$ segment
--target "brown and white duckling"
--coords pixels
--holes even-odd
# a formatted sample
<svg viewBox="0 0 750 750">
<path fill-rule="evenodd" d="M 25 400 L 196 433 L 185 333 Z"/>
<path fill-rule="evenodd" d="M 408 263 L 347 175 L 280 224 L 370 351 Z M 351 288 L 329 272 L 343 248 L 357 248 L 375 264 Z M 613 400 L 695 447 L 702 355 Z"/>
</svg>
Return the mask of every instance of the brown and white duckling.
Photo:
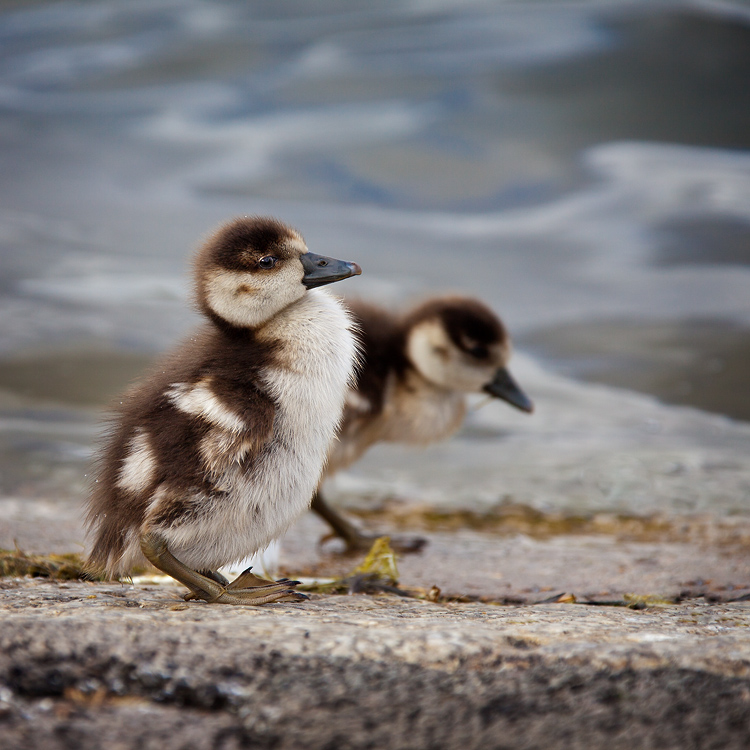
<svg viewBox="0 0 750 750">
<path fill-rule="evenodd" d="M 382 441 L 425 445 L 448 438 L 460 428 L 466 412 L 466 394 L 485 393 L 504 400 L 522 411 L 531 412 L 534 405 L 509 374 L 507 364 L 511 354 L 511 340 L 503 324 L 489 308 L 475 299 L 460 297 L 442 297 L 426 301 L 402 316 L 364 303 L 349 304 L 350 311 L 358 325 L 362 351 L 357 380 L 348 395 L 338 440 L 331 445 L 325 475 L 329 476 L 355 462 L 373 444 Z M 312 509 L 332 526 L 334 534 L 341 537 L 351 551 L 368 550 L 375 536 L 364 534 L 326 503 L 319 487 L 313 498 Z M 425 544 L 424 538 L 392 539 L 392 546 L 403 552 L 417 551 Z"/>
<path fill-rule="evenodd" d="M 253 604 L 306 598 L 292 590 L 296 582 L 264 580 L 247 571 L 230 584 L 216 570 L 261 549 L 283 533 L 308 506 L 341 417 L 347 390 L 352 378 L 357 347 L 350 316 L 339 301 L 316 287 L 362 273 L 358 265 L 310 253 L 299 233 L 272 218 L 242 218 L 221 227 L 197 253 L 194 268 L 198 306 L 209 322 L 123 397 L 103 453 L 88 513 L 89 527 L 95 538 L 88 565 L 113 577 L 125 575 L 144 558 L 191 589 L 186 597 L 231 604 Z"/>
</svg>

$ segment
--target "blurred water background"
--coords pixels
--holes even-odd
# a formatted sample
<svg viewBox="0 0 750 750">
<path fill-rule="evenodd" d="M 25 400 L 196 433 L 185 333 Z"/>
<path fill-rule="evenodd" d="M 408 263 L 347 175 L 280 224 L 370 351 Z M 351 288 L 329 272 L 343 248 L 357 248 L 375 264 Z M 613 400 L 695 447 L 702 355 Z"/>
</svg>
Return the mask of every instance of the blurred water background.
<svg viewBox="0 0 750 750">
<path fill-rule="evenodd" d="M 187 259 L 204 234 L 231 215 L 271 213 L 301 229 L 311 250 L 358 261 L 366 272 L 335 291 L 397 305 L 439 290 L 479 295 L 501 313 L 517 344 L 513 372 L 539 406 L 531 418 L 494 403 L 477 409 L 456 439 L 426 451 L 378 448 L 330 491 L 365 503 L 385 494 L 445 503 L 519 502 L 547 509 L 750 513 L 750 3 L 595 0 L 576 2 L 493 2 L 477 0 L 252 0 L 93 0 L 0 3 L 0 310 L 0 491 L 22 515 L 30 504 L 81 499 L 102 408 L 157 353 L 169 347 L 197 321 L 191 309 Z"/>
</svg>

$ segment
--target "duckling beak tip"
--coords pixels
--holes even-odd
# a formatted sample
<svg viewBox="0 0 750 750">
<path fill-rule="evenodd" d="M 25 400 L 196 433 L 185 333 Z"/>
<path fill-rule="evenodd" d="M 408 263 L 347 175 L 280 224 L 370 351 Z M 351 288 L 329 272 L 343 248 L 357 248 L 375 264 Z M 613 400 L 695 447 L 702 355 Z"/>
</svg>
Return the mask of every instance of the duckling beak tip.
<svg viewBox="0 0 750 750">
<path fill-rule="evenodd" d="M 525 394 L 515 381 L 506 368 L 503 367 L 498 369 L 492 381 L 491 381 L 484 386 L 483 390 L 493 396 L 501 399 L 520 410 L 530 414 L 534 412 L 534 405 L 530 398 Z"/>
</svg>

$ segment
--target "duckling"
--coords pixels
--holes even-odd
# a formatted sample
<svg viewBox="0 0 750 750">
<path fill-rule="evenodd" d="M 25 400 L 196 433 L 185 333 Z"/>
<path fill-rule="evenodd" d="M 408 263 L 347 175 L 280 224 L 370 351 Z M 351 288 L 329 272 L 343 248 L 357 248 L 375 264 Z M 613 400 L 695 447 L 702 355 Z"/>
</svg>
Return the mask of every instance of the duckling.
<svg viewBox="0 0 750 750">
<path fill-rule="evenodd" d="M 307 597 L 294 591 L 295 581 L 266 581 L 247 570 L 230 584 L 217 570 L 261 549 L 283 533 L 308 506 L 341 417 L 348 386 L 352 379 L 357 349 L 352 320 L 342 303 L 318 287 L 362 273 L 359 265 L 310 253 L 300 233 L 272 218 L 246 217 L 230 222 L 216 231 L 195 255 L 194 272 L 197 304 L 208 322 L 122 398 L 102 453 L 87 518 L 94 541 L 88 568 L 119 578 L 146 560 L 190 589 L 185 598 L 221 603 L 258 605 L 274 601 L 297 601 Z"/>
<path fill-rule="evenodd" d="M 503 324 L 487 306 L 475 299 L 463 297 L 439 297 L 427 301 L 401 316 L 365 303 L 350 304 L 350 311 L 358 325 L 362 348 L 362 360 L 357 379 L 347 395 L 346 406 L 338 438 L 331 446 L 323 479 L 351 465 L 376 443 L 382 441 L 424 445 L 448 438 L 460 428 L 466 412 L 466 394 L 485 393 L 500 399 L 525 412 L 533 412 L 533 403 L 510 376 L 507 366 L 511 353 L 511 340 Z M 345 541 L 348 551 L 368 550 L 375 537 L 363 533 L 328 505 L 319 486 L 313 497 L 311 508 L 331 526 L 334 534 Z M 402 552 L 417 552 L 425 543 L 424 538 L 392 538 L 392 546 Z"/>
</svg>

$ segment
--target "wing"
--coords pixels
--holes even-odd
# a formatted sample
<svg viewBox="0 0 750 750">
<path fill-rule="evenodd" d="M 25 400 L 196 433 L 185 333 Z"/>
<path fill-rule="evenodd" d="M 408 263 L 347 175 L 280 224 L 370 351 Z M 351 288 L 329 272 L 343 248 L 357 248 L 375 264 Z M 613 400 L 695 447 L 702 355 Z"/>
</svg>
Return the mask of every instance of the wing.
<svg viewBox="0 0 750 750">
<path fill-rule="evenodd" d="M 192 486 L 200 486 L 202 478 L 210 483 L 216 481 L 233 465 L 248 469 L 271 439 L 276 408 L 271 398 L 256 388 L 229 383 L 210 376 L 205 376 L 194 382 L 172 384 L 164 394 L 174 410 L 173 418 L 166 418 L 165 409 L 153 414 L 156 422 L 151 432 L 159 456 L 170 454 L 162 470 L 182 483 L 190 476 Z"/>
</svg>

